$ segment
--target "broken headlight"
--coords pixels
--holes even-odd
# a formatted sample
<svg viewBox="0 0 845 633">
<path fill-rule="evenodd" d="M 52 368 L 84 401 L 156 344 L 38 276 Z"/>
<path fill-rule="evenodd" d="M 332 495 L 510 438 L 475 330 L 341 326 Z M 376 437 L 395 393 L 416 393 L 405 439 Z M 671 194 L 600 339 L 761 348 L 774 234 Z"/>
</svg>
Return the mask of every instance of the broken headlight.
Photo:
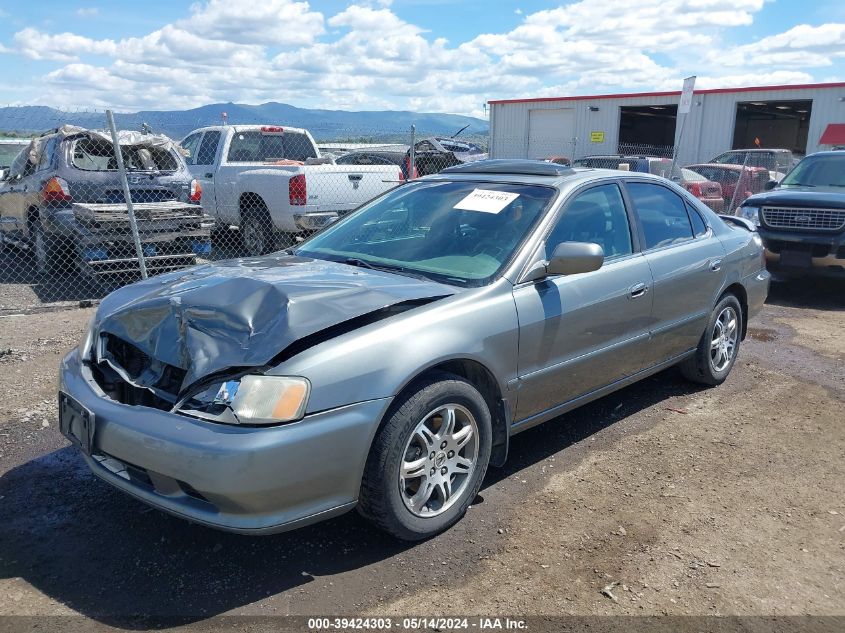
<svg viewBox="0 0 845 633">
<path fill-rule="evenodd" d="M 268 425 L 300 420 L 304 415 L 310 390 L 310 383 L 306 378 L 254 375 L 247 375 L 237 379 L 220 381 L 193 395 L 178 405 L 177 409 L 179 413 L 220 423 L 248 425 Z"/>
</svg>

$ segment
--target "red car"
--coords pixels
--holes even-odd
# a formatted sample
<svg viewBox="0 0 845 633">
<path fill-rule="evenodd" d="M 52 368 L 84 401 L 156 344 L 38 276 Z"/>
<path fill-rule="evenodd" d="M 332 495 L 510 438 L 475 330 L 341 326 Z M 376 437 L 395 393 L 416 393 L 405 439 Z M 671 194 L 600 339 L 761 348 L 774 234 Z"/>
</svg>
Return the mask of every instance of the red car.
<svg viewBox="0 0 845 633">
<path fill-rule="evenodd" d="M 720 184 L 725 205 L 733 205 L 733 209 L 727 209 L 729 214 L 747 198 L 756 193 L 762 192 L 770 179 L 769 170 L 763 167 L 743 167 L 739 165 L 709 163 L 709 164 L 688 165 L 685 169 L 692 170 L 707 179 Z"/>
<path fill-rule="evenodd" d="M 709 179 L 697 172 L 686 168 L 680 169 L 680 179 L 678 183 L 715 212 L 719 213 L 723 213 L 726 204 L 723 196 L 723 192 L 721 184 Z"/>
</svg>

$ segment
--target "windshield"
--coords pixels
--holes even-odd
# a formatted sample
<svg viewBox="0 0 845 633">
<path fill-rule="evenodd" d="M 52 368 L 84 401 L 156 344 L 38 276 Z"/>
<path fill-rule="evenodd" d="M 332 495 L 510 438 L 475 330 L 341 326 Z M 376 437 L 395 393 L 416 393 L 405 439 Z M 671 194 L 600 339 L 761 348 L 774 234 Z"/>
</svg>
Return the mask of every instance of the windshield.
<svg viewBox="0 0 845 633">
<path fill-rule="evenodd" d="M 840 155 L 835 154 L 810 156 L 804 159 L 781 181 L 780 186 L 807 186 L 830 187 L 845 187 L 845 153 Z"/>
<path fill-rule="evenodd" d="M 556 190 L 551 187 L 483 182 L 432 182 L 410 183 L 397 188 L 311 238 L 295 250 L 297 255 L 387 269 L 411 275 L 420 275 L 445 283 L 468 286 L 479 286 L 490 282 L 509 260 L 555 196 Z"/>
</svg>

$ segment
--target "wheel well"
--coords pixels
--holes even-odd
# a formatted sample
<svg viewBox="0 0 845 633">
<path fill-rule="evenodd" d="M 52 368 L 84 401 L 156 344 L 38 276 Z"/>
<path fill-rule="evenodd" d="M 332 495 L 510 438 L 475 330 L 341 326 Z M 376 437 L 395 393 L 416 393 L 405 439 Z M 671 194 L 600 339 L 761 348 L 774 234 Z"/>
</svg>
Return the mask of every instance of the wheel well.
<svg viewBox="0 0 845 633">
<path fill-rule="evenodd" d="M 262 198 L 257 194 L 250 192 L 245 192 L 240 195 L 239 200 L 239 210 L 242 214 L 251 212 L 256 213 L 268 213 L 268 207 Z"/>
<path fill-rule="evenodd" d="M 479 362 L 468 359 L 454 359 L 429 368 L 417 377 L 415 381 L 431 373 L 440 372 L 446 372 L 460 376 L 472 384 L 481 394 L 487 403 L 491 414 L 492 430 L 492 449 L 490 461 L 491 465 L 498 466 L 503 465 L 507 457 L 509 433 L 508 431 L 509 417 L 498 382 L 490 370 Z"/>
<path fill-rule="evenodd" d="M 740 304 L 742 312 L 742 325 L 741 340 L 745 339 L 747 331 L 748 313 L 747 293 L 743 285 L 737 282 L 728 286 L 719 298 L 720 301 L 726 294 L 733 294 L 738 300 Z"/>
<path fill-rule="evenodd" d="M 40 211 L 38 207 L 32 206 L 27 209 L 27 225 L 32 226 L 36 222 L 40 220 Z"/>
</svg>

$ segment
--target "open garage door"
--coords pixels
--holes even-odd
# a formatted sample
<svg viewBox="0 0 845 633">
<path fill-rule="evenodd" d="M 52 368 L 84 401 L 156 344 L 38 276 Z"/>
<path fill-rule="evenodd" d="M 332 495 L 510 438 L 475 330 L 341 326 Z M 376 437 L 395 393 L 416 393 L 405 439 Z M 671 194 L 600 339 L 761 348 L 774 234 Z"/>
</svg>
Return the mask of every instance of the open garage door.
<svg viewBox="0 0 845 633">
<path fill-rule="evenodd" d="M 812 109 L 812 100 L 801 100 L 799 101 L 758 101 L 737 103 L 736 119 L 732 149 L 765 148 L 787 149 L 803 155 L 806 151 L 810 116 Z"/>
<path fill-rule="evenodd" d="M 617 151 L 621 154 L 648 155 L 652 156 L 671 157 L 673 151 L 677 113 L 677 105 L 667 105 L 637 106 L 620 106 L 620 115 L 619 142 Z"/>
<path fill-rule="evenodd" d="M 527 159 L 541 159 L 556 156 L 564 156 L 572 159 L 574 128 L 574 109 L 570 108 L 562 109 L 533 109 L 529 111 L 529 127 L 528 150 Z"/>
</svg>

